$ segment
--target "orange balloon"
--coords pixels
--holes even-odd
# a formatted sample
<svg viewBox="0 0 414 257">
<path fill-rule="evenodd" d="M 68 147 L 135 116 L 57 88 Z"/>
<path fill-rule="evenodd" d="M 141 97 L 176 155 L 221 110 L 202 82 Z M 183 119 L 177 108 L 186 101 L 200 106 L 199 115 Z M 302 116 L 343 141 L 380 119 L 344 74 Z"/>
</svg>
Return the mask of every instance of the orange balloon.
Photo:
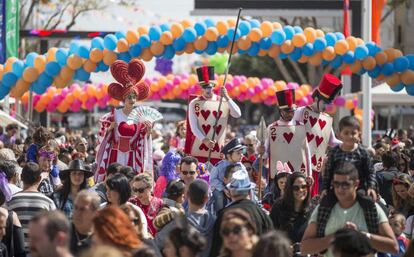
<svg viewBox="0 0 414 257">
<path fill-rule="evenodd" d="M 46 57 L 43 55 L 40 55 L 36 56 L 36 57 L 34 61 L 34 67 L 38 70 L 39 74 L 44 71 L 46 64 Z M 6 63 L 6 67 L 7 69 L 7 65 Z"/>
<path fill-rule="evenodd" d="M 150 47 L 151 53 L 154 55 L 161 55 L 164 51 L 164 45 L 160 42 L 153 42 L 151 46 Z"/>
<path fill-rule="evenodd" d="M 117 44 L 117 48 L 118 52 L 127 52 L 129 50 L 129 46 L 127 40 L 124 38 L 122 38 L 118 40 Z"/>
<path fill-rule="evenodd" d="M 277 58 L 279 56 L 280 52 L 280 46 L 276 45 L 273 44 L 269 50 L 268 53 L 269 56 L 273 58 Z"/>
<path fill-rule="evenodd" d="M 317 66 L 321 65 L 322 61 L 322 54 L 321 52 L 317 52 L 317 53 L 310 57 L 309 59 L 309 63 L 310 63 L 315 66 Z"/>
<path fill-rule="evenodd" d="M 151 49 L 146 48 L 142 50 L 141 57 L 144 61 L 150 61 L 153 57 L 153 55 L 151 51 L 149 50 Z"/>
<path fill-rule="evenodd" d="M 397 86 L 397 85 L 401 83 L 401 78 L 399 74 L 398 73 L 394 73 L 394 74 L 386 78 L 386 80 L 385 80 L 387 84 L 391 87 Z"/>
<path fill-rule="evenodd" d="M 264 49 L 260 49 L 258 55 L 259 56 L 266 56 L 268 52 L 266 52 L 268 51 Z"/>
<path fill-rule="evenodd" d="M 286 54 L 290 54 L 294 50 L 294 46 L 291 40 L 285 40 L 283 44 L 281 45 L 281 49 L 282 53 Z"/>
<path fill-rule="evenodd" d="M 350 36 L 346 38 L 346 42 L 347 41 L 349 46 L 349 50 L 354 51 L 357 45 L 357 39 L 355 37 L 351 36 Z"/>
<path fill-rule="evenodd" d="M 351 65 L 350 64 L 350 69 L 352 73 L 359 73 L 360 69 L 361 71 L 362 66 L 361 61 L 357 60 Z"/>
<path fill-rule="evenodd" d="M 130 44 L 137 44 L 139 41 L 139 33 L 137 31 L 133 30 L 128 30 L 126 34 L 126 39 L 129 45 Z"/>
<path fill-rule="evenodd" d="M 209 41 L 216 41 L 219 35 L 218 29 L 215 27 L 209 27 L 206 31 L 204 37 Z"/>
<path fill-rule="evenodd" d="M 15 61 L 19 60 L 15 57 L 10 57 L 6 60 L 5 67 L 5 72 L 13 71 L 12 70 L 12 65 Z M 46 62 L 46 59 L 45 60 Z"/>
<path fill-rule="evenodd" d="M 195 50 L 196 49 L 200 51 L 206 49 L 207 45 L 208 47 L 208 42 L 206 38 L 202 37 L 198 37 L 194 43 Z"/>
<path fill-rule="evenodd" d="M 248 35 L 248 38 L 253 42 L 259 42 L 261 39 L 263 35 L 262 31 L 258 28 L 253 28 Z"/>
<path fill-rule="evenodd" d="M 276 93 L 277 89 L 273 84 L 271 87 L 270 85 L 267 89 L 267 94 L 270 96 L 274 96 Z"/>
<path fill-rule="evenodd" d="M 284 27 L 278 22 L 273 22 L 272 25 L 273 23 L 273 28 L 274 30 L 281 29 Z"/>
<path fill-rule="evenodd" d="M 309 61 L 309 57 L 307 56 L 303 56 L 305 55 L 301 56 L 300 60 L 299 58 L 298 61 L 300 63 L 307 63 Z"/>
<path fill-rule="evenodd" d="M 160 41 L 160 42 L 164 44 L 165 45 L 169 45 L 173 43 L 173 36 L 171 32 L 169 31 L 165 31 L 161 34 Z"/>
<path fill-rule="evenodd" d="M 385 63 L 387 60 L 387 54 L 384 52 L 378 52 L 375 56 L 376 63 L 379 65 L 381 65 L 385 64 Z"/>
<path fill-rule="evenodd" d="M 23 105 L 29 104 L 28 103 L 29 97 L 29 92 L 25 92 L 22 96 L 20 100 Z"/>
<path fill-rule="evenodd" d="M 102 50 L 95 48 L 90 51 L 90 55 L 89 56 L 90 60 L 96 63 L 101 62 L 103 58 L 103 54 Z"/>
<path fill-rule="evenodd" d="M 325 35 L 325 34 L 322 30 L 318 29 L 316 29 L 316 36 L 317 38 L 322 37 L 326 36 Z"/>
<path fill-rule="evenodd" d="M 179 23 L 173 23 L 171 26 L 171 30 L 170 28 L 173 38 L 177 38 L 181 36 L 184 30 L 183 25 L 182 25 Z"/>
<path fill-rule="evenodd" d="M 343 40 L 339 40 L 336 42 L 334 47 L 336 54 L 343 55 L 349 50 L 349 45 L 348 41 L 341 39 Z"/>
<path fill-rule="evenodd" d="M 194 53 L 195 49 L 194 44 L 192 43 L 187 43 L 185 48 L 185 52 L 188 54 L 190 54 Z"/>
<path fill-rule="evenodd" d="M 237 42 L 238 47 L 242 50 L 246 50 L 250 48 L 251 44 L 251 40 L 245 36 L 244 36 L 240 38 Z"/>
<path fill-rule="evenodd" d="M 18 98 L 22 97 L 24 93 L 28 91 L 30 87 L 30 83 L 25 81 L 22 79 L 18 79 L 15 86 L 13 87 L 12 88 L 10 93 L 12 97 Z"/>
<path fill-rule="evenodd" d="M 81 92 L 80 96 L 80 100 L 83 102 L 86 102 L 87 101 L 89 97 L 87 93 L 85 92 Z"/>
<path fill-rule="evenodd" d="M 370 70 L 374 69 L 376 65 L 376 61 L 374 57 L 370 56 L 366 57 L 362 62 L 362 65 L 364 69 L 369 71 Z"/>
<path fill-rule="evenodd" d="M 386 76 L 382 74 L 381 74 L 375 79 L 378 81 L 382 81 L 386 79 Z"/>
<path fill-rule="evenodd" d="M 233 51 L 233 52 L 231 53 L 236 54 L 238 50 L 239 49 L 238 44 L 234 44 Z M 226 49 L 227 53 L 230 53 L 231 51 L 231 44 L 229 44 Z"/>
<path fill-rule="evenodd" d="M 357 46 L 365 44 L 364 40 L 363 40 L 360 38 L 356 38 Z"/>
<path fill-rule="evenodd" d="M 37 104 L 34 108 L 38 113 L 42 113 L 44 111 L 46 107 L 45 105 L 41 105 Z"/>
<path fill-rule="evenodd" d="M 292 41 L 294 46 L 297 47 L 301 48 L 302 47 L 307 43 L 307 39 L 305 35 L 301 33 L 299 33 L 294 35 Z"/>
<path fill-rule="evenodd" d="M 353 101 L 351 99 L 347 99 L 349 100 L 346 100 L 345 104 L 345 108 L 349 110 L 351 110 L 355 108 Z"/>
<path fill-rule="evenodd" d="M 387 62 L 391 62 L 395 60 L 397 58 L 402 56 L 402 52 L 396 49 L 392 48 L 387 48 L 389 49 L 385 49 L 384 52 L 387 56 Z"/>
<path fill-rule="evenodd" d="M 280 91 L 286 89 L 286 85 L 287 86 L 285 81 L 278 80 L 280 81 L 275 81 L 274 86 L 276 87 L 277 91 Z"/>
<path fill-rule="evenodd" d="M 69 66 L 65 66 L 61 69 L 60 74 L 60 76 L 65 80 L 70 80 L 73 76 L 75 71 L 68 67 Z"/>
<path fill-rule="evenodd" d="M 326 50 L 323 50 L 322 55 L 323 59 L 327 61 L 332 61 L 336 56 L 334 47 L 330 46 L 329 46 L 324 49 Z"/>
<path fill-rule="evenodd" d="M 148 34 L 149 28 L 148 30 L 148 26 L 147 26 L 143 25 L 145 26 L 140 26 L 138 29 L 138 31 L 139 35 Z"/>
<path fill-rule="evenodd" d="M 58 76 L 54 77 L 54 83 L 57 88 L 62 88 L 66 87 L 66 82 L 61 76 Z"/>
<path fill-rule="evenodd" d="M 185 20 L 187 19 L 183 20 L 180 22 L 184 28 L 187 28 L 193 26 L 193 23 L 189 20 Z"/>
<path fill-rule="evenodd" d="M 304 97 L 304 93 L 302 92 L 300 88 L 296 90 L 295 91 L 295 97 L 297 101 L 299 101 Z"/>
<path fill-rule="evenodd" d="M 315 29 L 310 27 L 306 27 L 308 28 L 305 28 L 304 33 L 306 37 L 307 42 L 309 43 L 313 43 L 315 40 L 317 36 L 317 33 Z"/>
<path fill-rule="evenodd" d="M 174 87 L 173 89 L 173 93 L 175 97 L 179 96 L 181 94 L 182 90 L 178 87 Z"/>
<path fill-rule="evenodd" d="M 25 81 L 29 83 L 31 83 L 35 81 L 38 78 L 39 74 L 38 70 L 36 68 L 32 67 L 27 67 L 24 71 L 22 76 Z"/>
<path fill-rule="evenodd" d="M 59 48 L 53 47 L 51 48 L 47 51 L 46 58 L 48 62 L 55 61 L 55 55 L 58 49 Z"/>
<path fill-rule="evenodd" d="M 106 53 L 105 53 L 103 57 L 103 60 L 104 64 L 105 64 L 109 66 L 117 60 L 117 56 L 115 52 L 110 51 Z M 71 68 L 73 67 L 68 66 Z M 75 68 L 74 70 L 76 70 Z"/>
<path fill-rule="evenodd" d="M 265 21 L 261 23 L 260 28 L 263 34 L 263 37 L 268 37 L 272 34 L 273 30 L 273 25 L 272 23 L 268 21 Z"/>
<path fill-rule="evenodd" d="M 240 91 L 242 92 L 246 92 L 249 87 L 247 83 L 248 82 L 242 82 L 239 86 Z"/>
<path fill-rule="evenodd" d="M 227 22 L 223 21 L 218 21 L 216 25 L 219 35 L 226 35 L 229 27 L 229 24 Z"/>
<path fill-rule="evenodd" d="M 97 67 L 96 63 L 90 60 L 86 60 L 83 66 L 84 70 L 90 73 L 90 72 L 94 72 L 96 69 L 96 65 Z"/>
<path fill-rule="evenodd" d="M 79 69 L 82 65 L 82 58 L 74 54 L 73 54 L 69 56 L 67 60 L 67 66 L 74 70 L 75 70 Z"/>
<path fill-rule="evenodd" d="M 411 70 L 408 70 L 404 71 L 401 75 L 401 79 L 402 81 L 405 85 L 409 85 L 414 84 L 414 71 Z"/>
<path fill-rule="evenodd" d="M 227 22 L 229 26 L 229 27 L 233 27 L 234 28 L 236 24 L 236 20 L 234 19 L 228 19 Z"/>
</svg>

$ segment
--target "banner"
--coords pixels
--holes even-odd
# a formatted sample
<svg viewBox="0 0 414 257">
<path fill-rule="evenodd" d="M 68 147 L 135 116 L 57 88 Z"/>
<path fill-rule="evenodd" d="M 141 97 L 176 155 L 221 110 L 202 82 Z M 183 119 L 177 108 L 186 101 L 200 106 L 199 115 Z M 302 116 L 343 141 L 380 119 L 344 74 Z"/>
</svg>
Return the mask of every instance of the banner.
<svg viewBox="0 0 414 257">
<path fill-rule="evenodd" d="M 19 32 L 20 28 L 19 19 L 19 0 L 5 0 L 6 4 L 5 9 L 6 9 L 5 22 L 6 36 L 5 40 L 6 46 L 6 54 L 7 58 L 10 57 L 18 57 L 19 39 Z"/>
<path fill-rule="evenodd" d="M 5 3 L 4 1 L 0 1 L 0 62 L 1 64 L 5 63 L 6 59 L 6 55 L 5 38 L 5 16 Z"/>
</svg>

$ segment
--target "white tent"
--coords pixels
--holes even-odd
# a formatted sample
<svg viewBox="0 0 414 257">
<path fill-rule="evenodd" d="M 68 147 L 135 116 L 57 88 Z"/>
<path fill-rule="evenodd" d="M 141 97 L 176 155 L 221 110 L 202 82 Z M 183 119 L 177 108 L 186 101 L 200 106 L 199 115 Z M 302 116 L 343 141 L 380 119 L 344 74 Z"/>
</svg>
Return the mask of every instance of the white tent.
<svg viewBox="0 0 414 257">
<path fill-rule="evenodd" d="M 8 125 L 9 124 L 14 123 L 18 124 L 18 126 L 24 129 L 25 129 L 29 128 L 24 124 L 16 119 L 12 117 L 5 112 L 4 111 L 0 110 L 0 125 L 4 127 Z"/>
<path fill-rule="evenodd" d="M 385 83 L 383 83 L 371 89 L 372 95 L 372 101 L 373 105 L 414 105 L 414 96 L 412 96 L 408 95 L 404 88 L 402 91 L 396 92 L 392 91 L 389 86 Z"/>
</svg>

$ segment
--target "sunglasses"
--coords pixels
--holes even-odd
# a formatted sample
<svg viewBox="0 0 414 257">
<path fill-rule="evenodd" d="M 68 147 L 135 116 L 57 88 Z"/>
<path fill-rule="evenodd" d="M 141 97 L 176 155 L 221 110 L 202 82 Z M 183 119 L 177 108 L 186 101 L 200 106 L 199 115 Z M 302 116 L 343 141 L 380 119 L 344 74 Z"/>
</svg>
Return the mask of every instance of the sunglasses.
<svg viewBox="0 0 414 257">
<path fill-rule="evenodd" d="M 239 235 L 243 230 L 243 226 L 238 225 L 231 228 L 223 228 L 221 232 L 221 235 L 224 236 L 229 236 L 231 233 L 235 235 Z"/>
<path fill-rule="evenodd" d="M 334 188 L 336 188 L 349 189 L 353 184 L 352 182 L 346 181 L 342 182 L 334 181 L 333 182 L 332 184 Z"/>
<path fill-rule="evenodd" d="M 191 175 L 195 175 L 196 173 L 196 171 L 182 171 L 181 173 L 186 176 L 186 175 L 190 174 Z"/>
<path fill-rule="evenodd" d="M 298 191 L 303 190 L 308 188 L 308 186 L 306 185 L 299 185 L 301 186 L 297 185 L 293 185 L 293 191 Z"/>
<path fill-rule="evenodd" d="M 149 187 L 146 187 L 142 188 L 132 188 L 132 191 L 135 193 L 142 193 Z"/>
</svg>

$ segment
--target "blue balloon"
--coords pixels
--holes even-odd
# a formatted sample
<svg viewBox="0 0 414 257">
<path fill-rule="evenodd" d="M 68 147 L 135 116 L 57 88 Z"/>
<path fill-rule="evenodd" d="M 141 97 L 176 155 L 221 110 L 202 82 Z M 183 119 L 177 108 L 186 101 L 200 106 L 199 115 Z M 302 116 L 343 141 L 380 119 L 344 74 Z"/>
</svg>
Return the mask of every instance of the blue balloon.
<svg viewBox="0 0 414 257">
<path fill-rule="evenodd" d="M 45 93 L 48 87 L 48 85 L 42 85 L 39 81 L 38 83 L 34 83 L 31 85 L 31 89 L 34 93 L 38 94 L 42 94 Z M 53 80 L 52 81 L 53 83 Z"/>
<path fill-rule="evenodd" d="M 410 84 L 412 85 L 406 85 L 405 88 L 408 95 L 413 96 L 414 96 L 414 84 Z"/>
<path fill-rule="evenodd" d="M 282 60 L 287 58 L 289 56 L 287 54 L 280 52 L 279 56 L 280 60 L 281 58 Z"/>
<path fill-rule="evenodd" d="M 75 71 L 75 79 L 82 81 L 86 81 L 90 79 L 90 73 L 86 71 L 82 68 L 79 68 L 79 69 Z"/>
<path fill-rule="evenodd" d="M 238 54 L 246 54 L 247 52 L 247 50 L 244 50 L 238 49 Z"/>
<path fill-rule="evenodd" d="M 89 59 L 89 51 L 88 47 L 82 45 L 82 47 L 81 45 L 78 49 L 78 56 L 83 57 L 81 58 Z"/>
<path fill-rule="evenodd" d="M 119 31 L 115 33 L 115 37 L 119 40 L 119 39 L 126 38 L 126 33 L 123 31 Z"/>
<path fill-rule="evenodd" d="M 91 43 L 91 47 L 92 49 L 95 48 L 102 50 L 104 49 L 104 39 L 101 37 L 96 37 L 92 39 Z"/>
<path fill-rule="evenodd" d="M 59 73 L 61 69 L 60 65 L 56 62 L 52 61 L 52 62 L 47 63 L 45 69 L 45 73 L 50 76 L 53 77 L 57 76 Z"/>
<path fill-rule="evenodd" d="M 413 54 L 409 54 L 405 56 L 409 61 L 409 68 L 410 70 L 414 70 L 414 56 Z"/>
<path fill-rule="evenodd" d="M 196 22 L 198 23 L 195 23 L 194 29 L 196 30 L 197 36 L 203 36 L 205 33 L 207 28 L 205 24 L 201 22 Z"/>
<path fill-rule="evenodd" d="M 165 46 L 164 51 L 163 58 L 168 59 L 173 59 L 174 55 L 175 57 L 175 52 L 174 48 L 170 45 L 166 45 L 168 46 Z"/>
<path fill-rule="evenodd" d="M 324 66 L 328 65 L 329 63 L 329 62 L 323 59 L 322 60 L 321 65 Z"/>
<path fill-rule="evenodd" d="M 146 48 L 150 47 L 151 43 L 150 37 L 148 35 L 144 34 L 145 35 L 141 35 L 139 39 L 139 44 L 141 47 L 142 48 Z"/>
<path fill-rule="evenodd" d="M 377 78 L 381 72 L 381 68 L 379 66 L 375 66 L 375 68 L 369 71 L 368 70 L 368 75 L 373 78 Z"/>
<path fill-rule="evenodd" d="M 34 62 L 35 58 L 39 55 L 37 53 L 33 52 L 29 53 L 26 57 L 26 60 L 25 61 L 27 66 L 35 67 L 34 66 Z"/>
<path fill-rule="evenodd" d="M 181 37 L 178 38 L 173 41 L 173 46 L 176 52 L 177 51 L 181 51 L 185 49 L 186 44 L 185 40 Z"/>
<path fill-rule="evenodd" d="M 188 42 L 192 42 L 196 40 L 197 36 L 197 33 L 194 28 L 188 27 L 190 28 L 186 28 L 183 33 L 183 38 L 188 44 Z"/>
<path fill-rule="evenodd" d="M 37 82 L 38 80 L 38 85 L 43 88 L 47 88 L 49 86 L 53 83 L 53 77 L 50 76 L 45 73 L 41 73 L 39 76 Z"/>
<path fill-rule="evenodd" d="M 362 75 L 366 73 L 367 71 L 363 68 L 361 68 L 359 72 L 357 74 L 361 76 Z"/>
<path fill-rule="evenodd" d="M 133 44 L 135 45 L 131 45 L 129 49 L 129 52 L 132 57 L 137 57 L 141 55 L 142 51 L 142 49 L 140 45 L 138 44 Z"/>
<path fill-rule="evenodd" d="M 323 38 L 316 38 L 314 42 L 314 51 L 322 51 L 326 48 L 327 44 L 326 40 Z"/>
<path fill-rule="evenodd" d="M 304 56 L 308 56 L 308 57 L 313 55 L 314 53 L 314 48 L 313 44 L 309 43 L 307 43 L 302 47 L 302 51 Z"/>
<path fill-rule="evenodd" d="M 270 38 L 271 38 L 273 44 L 280 45 L 284 44 L 283 43 L 286 39 L 286 34 L 284 30 L 280 29 L 273 31 Z"/>
<path fill-rule="evenodd" d="M 207 28 L 208 27 L 215 27 L 215 23 L 212 19 L 208 18 L 204 20 L 204 22 Z"/>
<path fill-rule="evenodd" d="M 265 37 L 261 39 L 260 42 L 260 48 L 266 50 L 268 50 L 272 45 L 272 41 L 269 37 Z"/>
<path fill-rule="evenodd" d="M 204 51 L 209 55 L 214 55 L 217 51 L 217 43 L 215 42 L 208 42 L 207 48 Z"/>
<path fill-rule="evenodd" d="M 204 52 L 204 50 L 199 50 L 195 49 L 194 52 L 195 53 L 199 55 L 203 54 Z"/>
<path fill-rule="evenodd" d="M 10 88 L 15 85 L 18 79 L 18 77 L 12 72 L 5 72 L 2 78 L 2 82 L 5 87 Z"/>
<path fill-rule="evenodd" d="M 393 87 L 390 87 L 391 90 L 395 92 L 397 92 L 402 91 L 405 87 L 406 86 L 402 83 L 399 83 L 399 84 Z"/>
<path fill-rule="evenodd" d="M 148 34 L 151 40 L 153 41 L 157 41 L 159 40 L 162 33 L 162 30 L 157 26 L 152 26 L 149 30 Z"/>
<path fill-rule="evenodd" d="M 342 56 L 338 55 L 336 55 L 336 57 L 332 60 L 330 64 L 333 69 L 335 69 L 339 68 L 342 64 L 343 60 Z"/>
<path fill-rule="evenodd" d="M 235 31 L 234 28 L 229 28 L 227 32 L 227 36 L 229 40 L 233 40 L 234 32 Z M 238 27 L 237 32 L 235 38 L 235 40 L 237 40 L 241 37 L 241 33 L 239 28 Z"/>
<path fill-rule="evenodd" d="M 109 68 L 109 66 L 104 63 L 102 61 L 98 63 L 97 67 L 99 70 L 100 71 L 104 72 L 108 70 Z"/>
<path fill-rule="evenodd" d="M 256 19 L 251 19 L 250 22 L 251 28 L 260 28 L 261 23 Z"/>
<path fill-rule="evenodd" d="M 7 88 L 0 83 L 0 100 L 7 96 L 8 93 L 9 95 L 10 90 L 11 89 Z"/>
<path fill-rule="evenodd" d="M 303 33 L 303 29 L 299 26 L 294 26 L 294 28 L 295 34 L 302 33 Z"/>
<path fill-rule="evenodd" d="M 337 40 L 337 38 L 335 34 L 330 32 L 331 33 L 327 33 L 325 36 L 326 41 L 328 46 L 334 46 Z"/>
<path fill-rule="evenodd" d="M 381 71 L 381 73 L 386 76 L 389 76 L 393 74 L 394 72 L 394 65 L 391 63 L 386 63 L 382 66 Z"/>
<path fill-rule="evenodd" d="M 116 49 L 117 45 L 117 39 L 115 35 L 111 34 L 107 34 L 104 38 L 104 45 L 108 50 L 113 51 Z"/>
<path fill-rule="evenodd" d="M 260 50 L 260 46 L 259 43 L 255 42 L 254 43 L 253 42 L 247 52 L 249 56 L 257 56 L 257 54 L 258 54 Z"/>
<path fill-rule="evenodd" d="M 56 56 L 56 60 L 60 66 L 62 66 L 66 65 L 68 56 L 68 50 L 66 49 L 60 48 L 56 51 L 55 58 Z"/>
<path fill-rule="evenodd" d="M 22 77 L 22 76 L 25 66 L 23 61 L 18 60 L 16 61 L 12 64 L 12 70 L 15 75 L 19 78 Z"/>
<path fill-rule="evenodd" d="M 380 51 L 382 50 L 374 43 L 376 42 L 369 42 L 364 45 L 368 48 L 369 54 L 369 56 L 374 56 Z"/>
<path fill-rule="evenodd" d="M 290 58 L 294 61 L 295 61 L 299 60 L 302 56 L 302 49 L 300 48 L 295 48 L 290 54 Z"/>
<path fill-rule="evenodd" d="M 69 50 L 70 54 L 76 54 L 78 51 L 78 49 L 80 45 L 78 41 L 73 41 L 70 43 Z"/>
<path fill-rule="evenodd" d="M 118 53 L 118 59 L 123 61 L 127 63 L 131 60 L 131 56 L 129 52 L 120 52 L 122 53 Z"/>
<path fill-rule="evenodd" d="M 369 49 L 364 45 L 360 45 L 355 48 L 355 57 L 359 60 L 364 60 L 367 56 L 368 58 L 369 53 Z"/>
<path fill-rule="evenodd" d="M 217 41 L 217 45 L 219 48 L 223 48 L 228 46 L 230 41 L 229 37 L 226 35 L 222 35 L 218 37 Z M 233 31 L 234 33 L 234 30 Z"/>
<path fill-rule="evenodd" d="M 164 23 L 160 25 L 160 30 L 161 28 L 162 32 L 169 31 L 170 29 L 170 28 L 169 24 L 165 23 Z"/>
<path fill-rule="evenodd" d="M 402 56 L 397 58 L 396 58 L 393 63 L 395 71 L 399 72 L 403 72 L 403 71 L 407 70 L 410 64 L 408 57 Z"/>
<path fill-rule="evenodd" d="M 355 60 L 354 52 L 351 51 L 347 51 L 343 56 L 343 61 L 348 64 L 352 64 L 356 61 Z"/>
<path fill-rule="evenodd" d="M 283 29 L 286 35 L 286 39 L 289 40 L 291 40 L 293 37 L 295 33 L 295 31 L 293 27 L 289 25 L 288 25 L 283 28 Z"/>
<path fill-rule="evenodd" d="M 341 40 L 345 39 L 345 37 L 343 33 L 339 32 L 335 32 L 335 33 L 337 40 Z"/>
<path fill-rule="evenodd" d="M 245 36 L 245 35 L 249 34 L 250 30 L 251 30 L 251 26 L 249 22 L 247 21 L 240 21 L 238 29 L 239 27 L 241 34 L 241 36 Z"/>
</svg>

